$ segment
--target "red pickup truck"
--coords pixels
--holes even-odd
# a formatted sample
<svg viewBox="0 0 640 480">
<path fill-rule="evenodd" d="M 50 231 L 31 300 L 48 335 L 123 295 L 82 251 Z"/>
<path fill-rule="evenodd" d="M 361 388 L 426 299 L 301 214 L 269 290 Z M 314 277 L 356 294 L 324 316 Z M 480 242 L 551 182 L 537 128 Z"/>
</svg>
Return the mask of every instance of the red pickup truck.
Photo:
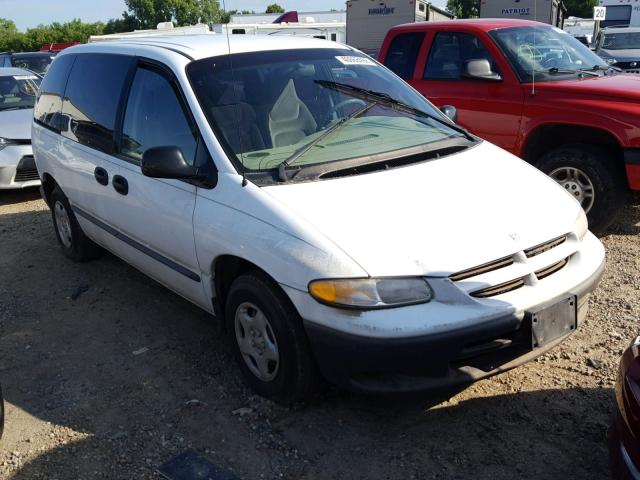
<svg viewBox="0 0 640 480">
<path fill-rule="evenodd" d="M 577 40 L 559 29 L 537 22 L 500 19 L 480 19 L 406 24 L 391 29 L 386 36 L 380 52 L 380 61 L 438 106 L 452 105 L 457 108 L 457 122 L 479 136 L 530 162 L 560 183 L 580 202 L 588 215 L 590 227 L 594 232 L 603 232 L 623 204 L 629 188 L 640 191 L 640 75 L 619 73 Z"/>
</svg>

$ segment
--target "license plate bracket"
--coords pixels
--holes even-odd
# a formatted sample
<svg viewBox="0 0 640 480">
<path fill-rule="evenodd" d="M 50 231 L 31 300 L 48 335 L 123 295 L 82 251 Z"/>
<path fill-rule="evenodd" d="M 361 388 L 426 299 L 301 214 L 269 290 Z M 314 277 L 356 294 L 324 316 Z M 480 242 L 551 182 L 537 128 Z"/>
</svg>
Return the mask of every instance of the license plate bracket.
<svg viewBox="0 0 640 480">
<path fill-rule="evenodd" d="M 574 331 L 577 327 L 577 300 L 576 296 L 572 295 L 552 304 L 528 313 L 531 320 L 531 345 L 533 349 L 542 347 L 549 343 Z"/>
</svg>

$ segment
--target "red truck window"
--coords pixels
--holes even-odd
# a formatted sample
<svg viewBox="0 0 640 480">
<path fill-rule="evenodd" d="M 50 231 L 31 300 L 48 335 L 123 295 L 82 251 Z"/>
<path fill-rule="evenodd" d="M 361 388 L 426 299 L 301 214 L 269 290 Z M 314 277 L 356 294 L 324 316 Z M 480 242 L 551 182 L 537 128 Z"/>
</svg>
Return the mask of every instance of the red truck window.
<svg viewBox="0 0 640 480">
<path fill-rule="evenodd" d="M 424 32 L 412 32 L 398 35 L 393 39 L 385 57 L 385 66 L 391 70 L 404 80 L 412 79 L 419 51 L 425 35 Z"/>
<path fill-rule="evenodd" d="M 436 36 L 433 42 L 427 63 L 426 64 L 423 78 L 429 80 L 457 80 L 461 78 L 466 64 L 469 60 L 476 59 L 485 59 L 489 61 L 494 72 L 498 72 L 494 60 L 486 48 L 478 38 L 471 34 L 456 32 L 440 32 Z"/>
</svg>

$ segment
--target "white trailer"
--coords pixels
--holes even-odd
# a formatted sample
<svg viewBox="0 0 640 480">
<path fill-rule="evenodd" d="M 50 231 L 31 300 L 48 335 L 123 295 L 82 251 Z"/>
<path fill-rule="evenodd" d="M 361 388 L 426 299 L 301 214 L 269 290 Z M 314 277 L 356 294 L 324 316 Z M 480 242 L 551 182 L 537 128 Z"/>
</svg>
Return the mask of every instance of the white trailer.
<svg viewBox="0 0 640 480">
<path fill-rule="evenodd" d="M 506 18 L 538 21 L 562 28 L 565 14 L 567 10 L 561 0 L 481 0 L 480 7 L 480 18 Z"/>
<path fill-rule="evenodd" d="M 423 0 L 388 0 L 384 2 L 377 0 L 347 0 L 346 43 L 372 56 L 376 56 L 389 29 L 400 24 L 424 21 L 447 20 L 454 18 L 452 14 Z"/>
<path fill-rule="evenodd" d="M 269 23 L 265 24 L 261 23 L 245 24 L 234 23 L 224 24 L 215 24 L 211 26 L 215 33 L 234 35 L 240 34 L 247 35 L 285 35 L 316 38 L 336 41 L 340 43 L 345 43 L 345 23 L 336 22 L 320 23 L 310 21 L 308 16 L 303 22 L 291 23 Z"/>
<path fill-rule="evenodd" d="M 600 28 L 616 26 L 640 26 L 640 2 L 636 0 L 632 3 L 628 0 L 600 0 L 599 5 L 606 7 L 606 13 L 605 20 L 600 21 Z"/>
</svg>

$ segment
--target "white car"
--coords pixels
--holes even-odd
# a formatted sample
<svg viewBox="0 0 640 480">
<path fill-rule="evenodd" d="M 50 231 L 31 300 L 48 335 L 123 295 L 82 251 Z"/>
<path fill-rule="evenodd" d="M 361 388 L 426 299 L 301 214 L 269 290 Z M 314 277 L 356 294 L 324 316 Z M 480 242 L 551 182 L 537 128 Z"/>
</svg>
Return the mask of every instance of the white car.
<svg viewBox="0 0 640 480">
<path fill-rule="evenodd" d="M 37 186 L 41 184 L 32 152 L 31 139 L 31 125 L 33 121 L 33 108 L 41 79 L 27 70 L 15 68 L 0 68 L 0 189 L 16 189 Z"/>
<path fill-rule="evenodd" d="M 358 391 L 431 391 L 465 384 L 519 365 L 558 344 L 577 328 L 587 313 L 589 292 L 596 287 L 604 267 L 604 247 L 589 231 L 581 206 L 552 180 L 516 157 L 463 131 L 390 71 L 351 47 L 314 39 L 230 37 L 215 36 L 199 35 L 97 43 L 69 48 L 57 56 L 43 81 L 35 110 L 33 137 L 36 160 L 62 251 L 73 260 L 89 260 L 102 246 L 223 321 L 246 381 L 260 394 L 285 403 L 309 396 L 319 377 Z"/>
</svg>

